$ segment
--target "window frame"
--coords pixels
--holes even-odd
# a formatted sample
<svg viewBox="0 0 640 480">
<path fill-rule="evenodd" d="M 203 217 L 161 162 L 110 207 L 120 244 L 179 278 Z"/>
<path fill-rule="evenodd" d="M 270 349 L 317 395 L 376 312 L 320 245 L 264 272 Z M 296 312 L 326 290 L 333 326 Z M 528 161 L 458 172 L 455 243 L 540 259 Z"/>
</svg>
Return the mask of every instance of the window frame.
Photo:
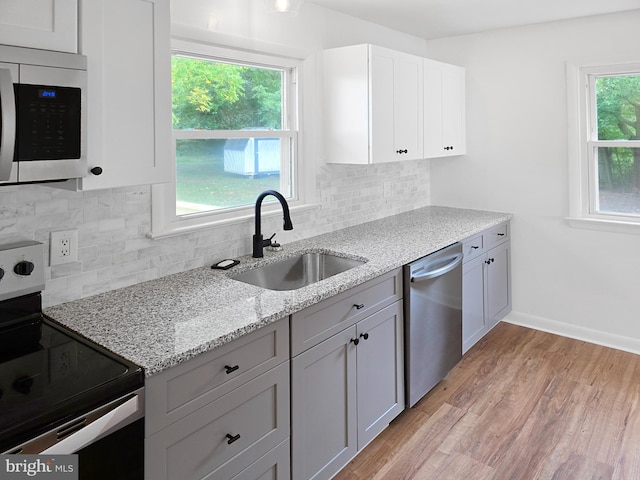
<svg viewBox="0 0 640 480">
<path fill-rule="evenodd" d="M 640 141 L 632 140 L 597 140 L 597 115 L 595 91 L 595 79 L 599 76 L 627 75 L 640 74 L 640 60 L 620 63 L 608 64 L 604 62 L 580 64 L 568 63 L 566 71 L 567 82 L 568 127 L 569 143 L 568 153 L 569 165 L 568 171 L 569 179 L 569 214 L 567 221 L 571 227 L 640 234 L 640 216 L 597 212 L 598 195 L 598 179 L 596 150 L 600 147 L 615 147 L 640 148 Z"/>
<path fill-rule="evenodd" d="M 181 139 L 250 138 L 279 138 L 289 140 L 291 160 L 281 173 L 281 178 L 290 178 L 292 197 L 287 199 L 291 210 L 305 208 L 308 204 L 308 196 L 304 194 L 307 190 L 302 183 L 306 175 L 305 169 L 300 157 L 302 138 L 300 125 L 303 111 L 301 107 L 302 89 L 300 78 L 303 66 L 301 59 L 274 54 L 261 53 L 182 40 L 172 39 L 171 54 L 258 67 L 288 70 L 284 75 L 283 102 L 283 121 L 282 130 L 248 131 L 244 132 L 237 130 L 214 130 L 182 131 L 178 134 L 172 129 L 171 179 L 169 183 L 152 185 L 152 223 L 150 237 L 155 238 L 179 234 L 204 228 L 241 223 L 254 218 L 254 205 L 240 206 L 211 211 L 193 213 L 181 216 L 176 214 L 176 140 Z M 264 215 L 278 212 L 275 204 L 265 203 L 262 210 Z"/>
</svg>

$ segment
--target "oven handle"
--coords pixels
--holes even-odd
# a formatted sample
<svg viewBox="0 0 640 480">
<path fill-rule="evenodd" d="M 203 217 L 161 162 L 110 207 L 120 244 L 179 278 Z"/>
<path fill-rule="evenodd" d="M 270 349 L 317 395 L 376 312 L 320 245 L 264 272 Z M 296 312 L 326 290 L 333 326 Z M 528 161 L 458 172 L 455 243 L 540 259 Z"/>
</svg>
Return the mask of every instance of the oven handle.
<svg viewBox="0 0 640 480">
<path fill-rule="evenodd" d="M 0 181 L 6 181 L 10 179 L 11 171 L 13 162 L 16 133 L 16 114 L 15 99 L 12 75 L 10 70 L 6 68 L 0 68 L 0 172 Z"/>
<path fill-rule="evenodd" d="M 142 418 L 143 401 L 139 395 L 135 394 L 123 403 L 119 404 L 117 402 L 105 413 L 81 429 L 40 452 L 42 454 L 69 454 L 74 453 L 115 431 L 125 426 L 132 421 L 132 417 Z"/>
</svg>

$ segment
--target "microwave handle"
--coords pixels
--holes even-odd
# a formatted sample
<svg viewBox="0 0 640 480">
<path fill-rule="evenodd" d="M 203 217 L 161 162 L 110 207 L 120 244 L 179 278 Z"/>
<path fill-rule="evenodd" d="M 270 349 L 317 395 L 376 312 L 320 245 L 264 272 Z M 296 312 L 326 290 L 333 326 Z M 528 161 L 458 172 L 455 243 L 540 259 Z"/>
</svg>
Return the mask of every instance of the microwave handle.
<svg viewBox="0 0 640 480">
<path fill-rule="evenodd" d="M 16 128 L 16 114 L 15 99 L 12 75 L 10 70 L 5 68 L 0 68 L 0 167 L 0 181 L 6 181 L 10 178 L 14 155 Z"/>
</svg>

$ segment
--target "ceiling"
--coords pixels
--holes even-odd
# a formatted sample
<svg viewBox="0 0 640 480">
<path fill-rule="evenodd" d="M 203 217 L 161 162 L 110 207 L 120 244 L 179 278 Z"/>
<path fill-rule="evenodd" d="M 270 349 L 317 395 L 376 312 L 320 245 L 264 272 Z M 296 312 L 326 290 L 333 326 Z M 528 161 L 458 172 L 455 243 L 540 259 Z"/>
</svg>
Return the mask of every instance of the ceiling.
<svg viewBox="0 0 640 480">
<path fill-rule="evenodd" d="M 438 38 L 552 21 L 640 9 L 640 0 L 307 0 L 309 2 L 365 20 L 427 39 Z"/>
</svg>

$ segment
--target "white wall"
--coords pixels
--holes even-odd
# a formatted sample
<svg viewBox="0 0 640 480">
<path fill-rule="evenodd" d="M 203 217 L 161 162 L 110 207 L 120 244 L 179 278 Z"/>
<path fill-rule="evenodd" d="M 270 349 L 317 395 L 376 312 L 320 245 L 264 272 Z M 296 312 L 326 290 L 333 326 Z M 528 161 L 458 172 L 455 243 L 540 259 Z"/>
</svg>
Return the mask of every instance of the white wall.
<svg viewBox="0 0 640 480">
<path fill-rule="evenodd" d="M 305 118 L 303 136 L 305 146 L 301 160 L 308 168 L 307 186 L 314 191 L 317 202 L 314 208 L 293 214 L 294 231 L 282 232 L 282 217 L 276 216 L 263 220 L 263 232 L 278 232 L 278 240 L 286 247 L 287 242 L 387 216 L 429 204 L 429 161 L 414 161 L 372 166 L 326 165 L 322 152 L 321 86 L 316 80 L 321 67 L 318 63 L 323 48 L 359 43 L 370 43 L 422 54 L 426 43 L 416 38 L 308 4 L 299 17 L 285 18 L 266 12 L 260 0 L 175 0 L 172 14 L 181 35 L 189 34 L 214 43 L 297 56 L 305 59 Z M 250 252 L 253 221 L 155 240 L 147 237 L 151 227 L 151 197 L 149 185 L 89 192 L 70 192 L 43 186 L 20 186 L 0 187 L 0 245 L 21 240 L 38 240 L 48 245 L 50 232 L 75 228 L 79 230 L 79 262 L 47 268 L 47 280 L 43 298 L 44 305 L 53 305 L 209 264 L 224 258 L 236 257 Z M 392 196 L 383 198 L 383 182 L 392 182 Z M 219 29 L 208 30 L 209 17 L 217 14 Z"/>
<path fill-rule="evenodd" d="M 568 148 L 565 70 L 565 62 L 591 58 L 632 59 L 640 61 L 637 31 L 640 24 L 640 11 L 434 40 L 427 43 L 427 56 L 467 67 L 467 125 L 468 155 L 461 158 L 431 161 L 431 203 L 513 212 L 513 313 L 510 320 L 548 330 L 640 352 L 640 235 L 600 232 L 571 228 L 564 219 L 568 214 Z"/>
</svg>

